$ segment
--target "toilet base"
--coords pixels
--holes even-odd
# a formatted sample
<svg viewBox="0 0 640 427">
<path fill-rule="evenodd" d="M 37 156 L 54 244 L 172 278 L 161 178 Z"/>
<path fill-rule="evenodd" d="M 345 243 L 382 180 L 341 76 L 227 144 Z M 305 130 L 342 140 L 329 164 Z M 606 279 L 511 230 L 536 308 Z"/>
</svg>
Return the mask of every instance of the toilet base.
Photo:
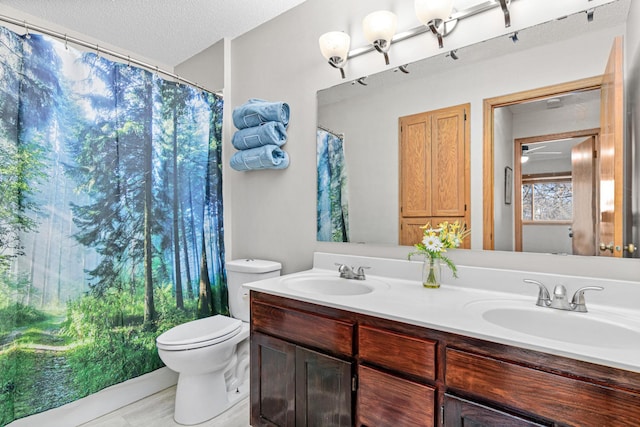
<svg viewBox="0 0 640 427">
<path fill-rule="evenodd" d="M 249 383 L 248 379 L 235 390 L 227 391 L 223 371 L 213 373 L 194 375 L 180 374 L 176 391 L 174 419 L 180 425 L 193 425 L 202 423 L 219 415 L 241 400 L 249 395 Z"/>
</svg>

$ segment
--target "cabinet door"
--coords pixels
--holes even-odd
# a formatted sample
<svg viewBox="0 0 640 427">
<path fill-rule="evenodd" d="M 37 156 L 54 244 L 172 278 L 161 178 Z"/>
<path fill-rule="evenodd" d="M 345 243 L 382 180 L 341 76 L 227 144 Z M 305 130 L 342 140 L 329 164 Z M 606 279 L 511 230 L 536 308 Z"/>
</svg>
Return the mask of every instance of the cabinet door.
<svg viewBox="0 0 640 427">
<path fill-rule="evenodd" d="M 317 426 L 325 426 L 348 427 L 352 426 L 352 363 L 306 349 L 297 346 L 296 351 L 296 427 Z"/>
<path fill-rule="evenodd" d="M 465 127 L 465 106 L 458 106 L 436 111 L 433 115 L 431 147 L 432 157 L 431 169 L 432 179 L 431 195 L 432 205 L 431 216 L 438 217 L 465 217 L 466 183 L 466 171 L 465 152 L 466 148 Z"/>
<path fill-rule="evenodd" d="M 296 346 L 278 339 L 258 333 L 253 333 L 251 339 L 251 387 L 250 391 L 251 399 L 251 426 L 277 426 L 282 427 L 295 426 L 295 366 Z"/>
<path fill-rule="evenodd" d="M 444 419 L 442 424 L 447 427 L 530 427 L 543 426 L 546 424 L 539 424 L 535 422 L 527 420 L 490 408 L 465 400 L 448 395 L 445 395 L 444 404 Z"/>
<path fill-rule="evenodd" d="M 423 217 L 431 215 L 431 189 L 432 185 L 431 162 L 431 113 L 423 113 L 400 118 L 401 139 L 400 144 L 400 168 L 401 217 Z"/>
<path fill-rule="evenodd" d="M 469 156 L 470 142 L 468 116 L 469 104 L 456 106 L 402 117 L 399 120 L 400 131 L 399 174 L 400 211 L 399 216 L 399 242 L 402 246 L 415 244 L 419 233 L 415 223 L 429 217 L 429 221 L 436 224 L 445 220 L 453 221 L 458 220 L 463 223 L 470 224 L 470 161 Z"/>
<path fill-rule="evenodd" d="M 388 374 L 359 364 L 358 373 L 358 400 L 357 404 L 358 426 L 377 427 L 409 427 L 434 426 L 435 390 L 431 387 Z"/>
</svg>

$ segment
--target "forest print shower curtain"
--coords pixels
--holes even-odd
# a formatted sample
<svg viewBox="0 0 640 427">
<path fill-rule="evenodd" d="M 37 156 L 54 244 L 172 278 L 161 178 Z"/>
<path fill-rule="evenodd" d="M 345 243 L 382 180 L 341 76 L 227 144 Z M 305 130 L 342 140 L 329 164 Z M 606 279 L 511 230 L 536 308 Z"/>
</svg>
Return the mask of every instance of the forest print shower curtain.
<svg viewBox="0 0 640 427">
<path fill-rule="evenodd" d="M 0 425 L 64 404 L 162 366 L 155 347 L 155 337 L 176 324 L 217 313 L 228 313 L 224 268 L 221 184 L 221 149 L 222 99 L 160 78 L 156 74 L 125 64 L 114 63 L 96 54 L 79 52 L 60 42 L 36 34 L 20 36 L 0 26 Z"/>
<path fill-rule="evenodd" d="M 344 151 L 344 138 L 320 128 L 316 132 L 317 142 L 317 241 L 349 242 L 349 216 L 346 165 Z"/>
</svg>

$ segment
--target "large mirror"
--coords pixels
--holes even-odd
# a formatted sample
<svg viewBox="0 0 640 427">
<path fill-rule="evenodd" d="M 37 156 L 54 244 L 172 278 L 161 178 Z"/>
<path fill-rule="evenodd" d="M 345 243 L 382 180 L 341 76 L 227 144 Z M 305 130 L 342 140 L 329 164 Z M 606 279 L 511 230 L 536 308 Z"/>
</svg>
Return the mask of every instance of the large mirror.
<svg viewBox="0 0 640 427">
<path fill-rule="evenodd" d="M 584 12 L 520 31 L 513 37 L 502 37 L 457 50 L 452 57 L 450 52 L 406 66 L 407 74 L 397 68 L 318 91 L 318 139 L 336 136 L 345 162 L 340 171 L 347 181 L 338 184 L 342 191 L 340 202 L 347 222 L 341 233 L 317 234 L 320 241 L 347 241 L 356 243 L 399 244 L 398 121 L 400 117 L 470 102 L 471 144 L 471 208 L 472 249 L 484 248 L 483 221 L 484 214 L 483 177 L 484 136 L 483 111 L 485 99 L 603 75 L 614 37 L 625 34 L 630 1 L 621 0 L 597 8 L 591 22 Z M 568 93 L 559 101 L 547 96 L 536 104 L 505 107 L 502 115 L 513 115 L 523 127 L 519 130 L 509 129 L 509 144 L 495 144 L 494 151 L 495 177 L 492 188 L 495 204 L 504 204 L 506 163 L 514 171 L 516 139 L 571 131 L 599 128 L 599 91 L 578 90 Z M 517 249 L 515 238 L 514 201 L 509 204 L 510 216 L 496 216 L 493 225 L 497 232 L 509 227 L 509 232 L 494 249 L 566 253 L 573 253 L 566 238 L 556 247 L 526 241 Z M 566 219 L 558 222 L 567 238 L 571 233 Z M 550 121 L 548 117 L 565 117 L 567 126 Z M 523 182 L 521 172 L 513 182 Z M 559 151 L 549 144 L 545 151 Z M 520 194 L 514 191 L 512 199 L 520 198 Z M 323 183 L 319 182 L 320 193 Z"/>
</svg>

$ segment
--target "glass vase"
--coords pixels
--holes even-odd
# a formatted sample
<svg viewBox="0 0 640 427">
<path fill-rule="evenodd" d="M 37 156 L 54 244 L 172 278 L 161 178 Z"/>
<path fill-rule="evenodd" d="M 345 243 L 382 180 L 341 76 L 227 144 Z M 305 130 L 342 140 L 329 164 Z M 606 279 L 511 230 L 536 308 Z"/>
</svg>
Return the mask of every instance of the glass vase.
<svg viewBox="0 0 640 427">
<path fill-rule="evenodd" d="M 441 263 L 440 259 L 435 258 L 431 257 L 426 257 L 423 264 L 422 275 L 423 286 L 426 288 L 439 288 L 441 279 Z"/>
</svg>

